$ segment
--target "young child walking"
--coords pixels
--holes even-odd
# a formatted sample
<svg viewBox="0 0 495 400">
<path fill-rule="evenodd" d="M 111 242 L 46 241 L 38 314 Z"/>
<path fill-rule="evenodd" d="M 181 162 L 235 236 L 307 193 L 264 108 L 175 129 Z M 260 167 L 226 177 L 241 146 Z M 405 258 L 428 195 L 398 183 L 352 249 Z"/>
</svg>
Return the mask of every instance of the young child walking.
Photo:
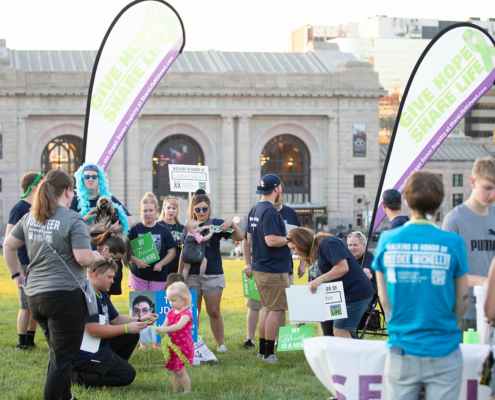
<svg viewBox="0 0 495 400">
<path fill-rule="evenodd" d="M 211 238 L 214 233 L 213 229 L 206 236 L 202 236 L 201 231 L 208 230 L 213 226 L 211 225 L 199 227 L 199 223 L 196 220 L 190 219 L 185 222 L 185 227 L 188 232 L 184 241 L 183 254 L 183 258 L 184 266 L 183 275 L 186 282 L 191 268 L 191 264 L 200 263 L 200 267 L 199 276 L 208 280 L 208 277 L 205 273 L 207 266 L 207 261 L 205 254 L 206 242 Z"/>
<path fill-rule="evenodd" d="M 168 345 L 169 355 L 168 360 L 165 365 L 166 368 L 174 373 L 173 382 L 173 389 L 174 393 L 179 391 L 181 382 L 184 388 L 184 393 L 190 393 L 191 389 L 190 378 L 186 371 L 186 361 L 192 364 L 194 355 L 194 343 L 191 334 L 193 317 L 188 307 L 192 306 L 192 297 L 186 284 L 178 281 L 174 283 L 167 288 L 167 297 L 172 308 L 167 314 L 164 324 L 155 331 L 160 334 L 168 333 L 172 346 Z"/>
</svg>

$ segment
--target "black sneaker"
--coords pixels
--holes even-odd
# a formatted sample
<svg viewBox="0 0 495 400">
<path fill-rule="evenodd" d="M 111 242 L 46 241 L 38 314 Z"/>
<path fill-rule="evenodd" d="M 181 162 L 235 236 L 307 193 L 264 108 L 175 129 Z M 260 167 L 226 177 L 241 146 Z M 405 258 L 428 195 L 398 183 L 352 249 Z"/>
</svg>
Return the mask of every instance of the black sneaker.
<svg viewBox="0 0 495 400">
<path fill-rule="evenodd" d="M 249 339 L 247 339 L 242 346 L 238 347 L 241 349 L 250 349 L 255 347 L 255 345 L 253 341 Z"/>
<path fill-rule="evenodd" d="M 33 344 L 26 345 L 26 346 L 28 350 L 32 350 L 36 348 L 37 348 L 36 344 L 33 343 Z"/>
<path fill-rule="evenodd" d="M 26 351 L 28 350 L 28 346 L 24 345 L 20 345 L 18 344 L 15 349 L 17 351 Z"/>
</svg>

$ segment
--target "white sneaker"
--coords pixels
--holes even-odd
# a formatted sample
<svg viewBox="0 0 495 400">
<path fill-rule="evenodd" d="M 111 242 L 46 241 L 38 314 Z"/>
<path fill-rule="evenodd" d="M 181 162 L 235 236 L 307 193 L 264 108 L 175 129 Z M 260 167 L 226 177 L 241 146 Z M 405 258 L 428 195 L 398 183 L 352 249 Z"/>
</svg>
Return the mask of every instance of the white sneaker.
<svg viewBox="0 0 495 400">
<path fill-rule="evenodd" d="M 217 352 L 221 353 L 225 353 L 229 351 L 228 350 L 223 344 L 218 348 L 217 347 Z"/>
<path fill-rule="evenodd" d="M 257 356 L 257 358 L 264 359 L 265 357 L 265 355 L 264 354 L 258 353 Z"/>
<path fill-rule="evenodd" d="M 279 362 L 277 357 L 275 355 L 271 355 L 268 357 L 263 359 L 267 362 L 270 363 L 275 364 Z"/>
</svg>

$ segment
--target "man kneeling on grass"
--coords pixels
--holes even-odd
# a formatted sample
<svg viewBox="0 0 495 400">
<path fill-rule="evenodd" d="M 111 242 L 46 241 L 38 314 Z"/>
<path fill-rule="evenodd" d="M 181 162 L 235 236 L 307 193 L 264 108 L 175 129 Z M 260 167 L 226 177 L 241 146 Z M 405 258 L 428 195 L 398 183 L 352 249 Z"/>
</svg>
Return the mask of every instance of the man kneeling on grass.
<svg viewBox="0 0 495 400">
<path fill-rule="evenodd" d="M 91 316 L 87 315 L 85 327 L 85 338 L 89 336 L 100 341 L 98 350 L 94 352 L 80 350 L 76 361 L 73 365 L 71 379 L 73 384 L 82 384 L 88 387 L 105 386 L 125 386 L 131 384 L 134 380 L 136 371 L 128 361 L 139 340 L 139 332 L 153 323 L 154 318 L 158 318 L 158 314 L 149 314 L 142 317 L 133 317 L 121 315 L 117 312 L 110 300 L 107 292 L 112 284 L 118 265 L 111 259 L 93 267 L 91 279 L 97 299 L 98 307 L 98 314 Z M 84 338 L 82 348 L 86 348 L 85 342 Z"/>
</svg>

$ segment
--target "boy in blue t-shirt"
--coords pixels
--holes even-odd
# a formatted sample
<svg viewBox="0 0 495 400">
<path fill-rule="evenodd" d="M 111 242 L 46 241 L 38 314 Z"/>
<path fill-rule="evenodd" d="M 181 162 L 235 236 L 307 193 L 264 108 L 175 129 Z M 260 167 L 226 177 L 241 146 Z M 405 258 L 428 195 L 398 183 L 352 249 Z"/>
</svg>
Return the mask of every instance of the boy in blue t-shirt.
<svg viewBox="0 0 495 400">
<path fill-rule="evenodd" d="M 458 399 L 462 375 L 462 356 L 459 346 L 461 332 L 458 326 L 468 305 L 467 274 L 469 270 L 464 242 L 460 236 L 454 233 L 441 231 L 432 221 L 443 200 L 444 194 L 443 185 L 438 175 L 425 171 L 420 171 L 411 176 L 406 184 L 404 192 L 411 214 L 411 221 L 404 226 L 385 233 L 380 237 L 372 266 L 376 271 L 380 299 L 385 310 L 391 313 L 388 323 L 389 339 L 387 343 L 388 351 L 385 367 L 387 398 L 396 399 L 418 398 L 421 386 L 425 386 L 426 398 L 448 400 Z"/>
</svg>

